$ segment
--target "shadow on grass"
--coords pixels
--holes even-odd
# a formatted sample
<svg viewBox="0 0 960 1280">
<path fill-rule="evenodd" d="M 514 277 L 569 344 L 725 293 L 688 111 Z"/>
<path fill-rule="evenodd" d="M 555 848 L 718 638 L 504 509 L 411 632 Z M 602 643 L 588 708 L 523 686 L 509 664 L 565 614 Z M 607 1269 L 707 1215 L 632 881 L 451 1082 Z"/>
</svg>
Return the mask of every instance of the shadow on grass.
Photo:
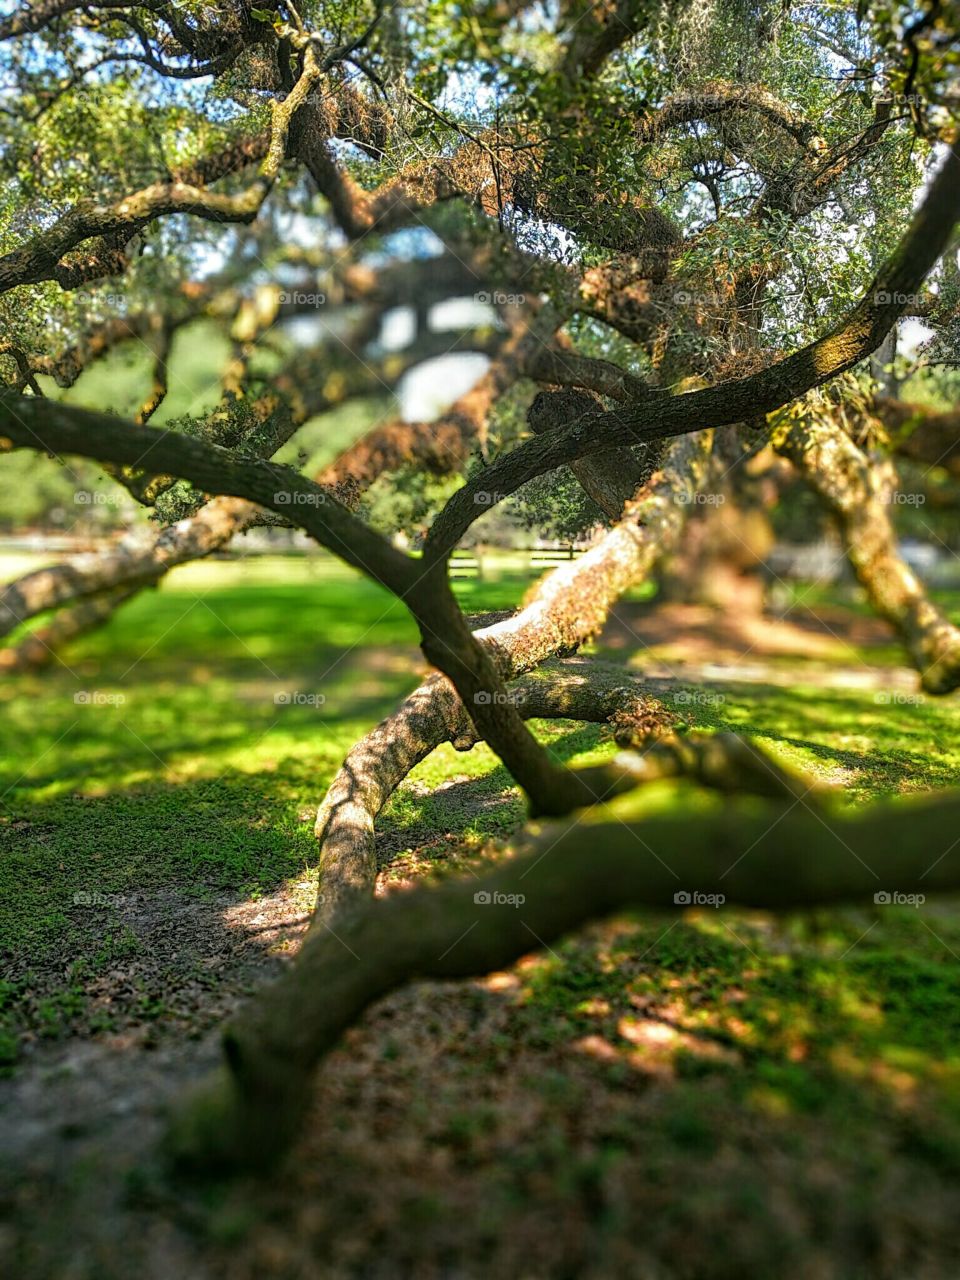
<svg viewBox="0 0 960 1280">
<path fill-rule="evenodd" d="M 691 727 L 741 733 L 788 748 L 794 766 L 817 772 L 818 763 L 846 771 L 845 787 L 864 796 L 956 785 L 960 770 L 960 751 L 957 746 L 960 723 L 960 699 L 910 695 L 911 701 L 892 703 L 890 694 L 799 685 L 792 688 L 768 683 L 705 682 L 695 685 L 669 681 L 650 681 L 651 689 L 687 720 Z"/>
</svg>

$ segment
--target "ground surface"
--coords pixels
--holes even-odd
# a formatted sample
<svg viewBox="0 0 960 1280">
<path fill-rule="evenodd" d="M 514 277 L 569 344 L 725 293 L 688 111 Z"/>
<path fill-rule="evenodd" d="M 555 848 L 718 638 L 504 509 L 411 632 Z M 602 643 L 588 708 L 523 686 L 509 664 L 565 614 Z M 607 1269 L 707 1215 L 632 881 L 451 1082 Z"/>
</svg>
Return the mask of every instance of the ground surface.
<svg viewBox="0 0 960 1280">
<path fill-rule="evenodd" d="M 294 952 L 315 895 L 313 810 L 345 750 L 409 690 L 419 663 L 413 626 L 377 589 L 319 558 L 190 566 L 65 656 L 68 666 L 3 686 L 0 841 L 2 1211 L 0 1273 L 28 1277 L 418 1277 L 717 1277 L 953 1280 L 960 1272 L 960 913 L 952 901 L 775 919 L 749 913 L 632 916 L 596 925 L 498 975 L 454 985 L 421 984 L 379 1003 L 324 1063 L 314 1109 L 295 1154 L 269 1185 L 170 1190 L 153 1159 L 164 1110 L 214 1058 L 219 1021 Z M 807 590 L 782 621 L 759 622 L 626 600 L 597 648 L 647 674 L 692 723 L 748 730 L 782 759 L 845 788 L 847 803 L 956 783 L 960 703 L 920 699 L 886 634 L 861 608 Z M 412 774 L 380 825 L 381 891 L 472 863 L 491 836 L 507 836 L 523 816 L 518 798 L 484 748 L 463 755 L 444 748 Z M 539 727 L 564 759 L 594 759 L 611 749 L 602 731 L 563 723 Z M 516 569 L 461 588 L 470 611 L 515 604 L 527 575 Z M 658 786 L 641 803 L 651 807 L 697 803 L 685 788 Z"/>
</svg>

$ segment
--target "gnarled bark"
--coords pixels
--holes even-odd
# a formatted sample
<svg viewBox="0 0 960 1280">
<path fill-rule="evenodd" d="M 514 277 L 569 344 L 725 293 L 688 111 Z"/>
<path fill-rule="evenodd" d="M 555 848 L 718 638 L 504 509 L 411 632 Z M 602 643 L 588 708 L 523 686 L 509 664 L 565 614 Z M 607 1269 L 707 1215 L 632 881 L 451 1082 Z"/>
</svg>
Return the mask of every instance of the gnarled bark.
<svg viewBox="0 0 960 1280">
<path fill-rule="evenodd" d="M 920 675 L 922 688 L 930 694 L 946 694 L 960 686 L 960 633 L 931 601 L 918 578 L 898 553 L 896 534 L 890 518 L 890 501 L 898 482 L 891 464 L 869 459 L 830 416 L 812 415 L 799 419 L 789 419 L 774 431 L 775 449 L 791 461 L 836 517 L 848 560 L 875 610 L 895 627 Z"/>
<path fill-rule="evenodd" d="M 745 805 L 730 803 L 703 815 L 660 814 L 636 823 L 572 820 L 546 828 L 524 852 L 483 877 L 459 878 L 364 904 L 339 919 L 336 930 L 312 929 L 294 965 L 229 1027 L 224 1037 L 227 1065 L 202 1086 L 176 1118 L 168 1144 L 174 1159 L 194 1170 L 268 1166 L 295 1137 L 310 1096 L 311 1074 L 318 1060 L 372 1002 L 410 980 L 469 977 L 500 968 L 593 918 L 640 905 L 674 913 L 690 902 L 692 894 L 719 895 L 727 902 L 780 911 L 845 901 L 871 907 L 878 889 L 924 894 L 960 888 L 960 844 L 954 838 L 960 815 L 960 798 L 952 795 L 906 807 L 880 804 L 861 814 L 817 812 L 795 801 Z"/>
<path fill-rule="evenodd" d="M 709 431 L 677 441 L 665 453 L 662 470 L 640 491 L 620 522 L 580 558 L 556 569 L 535 585 L 518 614 L 474 633 L 490 649 L 503 680 L 514 679 L 554 655 L 571 653 L 599 632 L 611 607 L 628 587 L 641 580 L 677 539 L 690 506 L 688 501 L 703 480 L 712 441 Z M 449 740 L 462 749 L 476 741 L 475 729 L 449 682 L 432 675 L 390 716 L 351 749 L 319 809 L 315 830 L 320 843 L 321 916 L 327 918 L 356 893 L 371 893 L 376 873 L 374 823 L 385 802 L 407 774 L 439 744 Z"/>
</svg>

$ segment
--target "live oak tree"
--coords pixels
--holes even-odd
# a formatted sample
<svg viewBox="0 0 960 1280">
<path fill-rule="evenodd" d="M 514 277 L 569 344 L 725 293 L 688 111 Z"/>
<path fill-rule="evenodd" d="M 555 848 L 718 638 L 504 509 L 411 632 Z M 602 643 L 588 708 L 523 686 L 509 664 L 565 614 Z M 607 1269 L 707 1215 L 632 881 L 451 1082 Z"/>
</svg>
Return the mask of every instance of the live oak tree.
<svg viewBox="0 0 960 1280">
<path fill-rule="evenodd" d="M 874 881 L 839 851 L 877 848 L 903 890 L 915 885 L 956 823 L 958 801 L 843 819 L 741 738 L 677 736 L 675 718 L 626 673 L 570 657 L 601 628 L 613 603 L 679 546 L 697 496 L 737 485 L 758 455 L 786 460 L 836 520 L 849 562 L 875 608 L 893 625 L 929 694 L 960 687 L 960 637 L 901 558 L 889 513 L 898 456 L 953 469 L 959 447 L 956 420 L 892 400 L 869 363 L 905 316 L 927 325 L 929 362 L 955 364 L 958 344 L 960 178 L 956 6 L 664 0 L 478 0 L 474 3 L 292 0 L 37 0 L 0 21 L 4 186 L 0 206 L 0 441 L 4 449 L 94 460 L 153 517 L 115 545 L 9 582 L 0 592 L 1 665 L 11 670 L 40 663 L 178 565 L 217 550 L 256 524 L 294 525 L 403 600 L 418 624 L 432 675 L 350 752 L 318 810 L 321 892 L 316 923 L 290 972 L 226 1031 L 224 1071 L 177 1122 L 173 1149 L 187 1162 L 257 1162 L 280 1150 L 294 1131 L 317 1059 L 371 999 L 410 977 L 483 972 L 591 916 L 632 902 L 668 906 L 673 887 L 636 848 L 645 846 L 706 891 L 733 854 L 756 849 L 724 891 L 739 901 L 782 908 L 867 893 Z M 490 895 L 526 886 L 523 916 L 475 909 L 472 880 L 373 903 L 375 818 L 408 771 L 445 740 L 466 750 L 482 738 L 502 758 L 538 816 L 562 819 L 489 878 Z M 515 614 L 474 624 L 461 613 L 448 583 L 449 557 L 480 516 L 517 493 L 534 520 L 597 523 L 590 551 L 539 581 Z M 299 433 L 336 407 L 389 393 L 411 368 L 454 349 L 488 358 L 483 376 L 435 421 L 381 420 L 312 478 L 294 464 Z M 680 775 L 757 801 L 624 833 L 600 802 L 655 777 Z M 222 331 L 226 352 L 216 403 L 205 413 L 162 421 L 176 344 L 199 319 Z M 421 555 L 406 554 L 363 516 L 370 487 L 412 472 L 442 477 Z M 524 722 L 551 715 L 610 723 L 624 753 L 606 766 L 573 772 L 554 763 Z M 146 346 L 153 373 L 132 414 L 60 398 L 109 351 Z M 384 317 L 403 305 L 413 310 L 413 336 L 400 352 L 378 342 Z M 434 324 L 438 304 L 467 297 L 478 304 L 454 336 Z M 284 322 L 323 313 L 322 339 L 292 344 Z M 957 847 L 938 860 L 928 888 L 960 885 Z"/>
</svg>

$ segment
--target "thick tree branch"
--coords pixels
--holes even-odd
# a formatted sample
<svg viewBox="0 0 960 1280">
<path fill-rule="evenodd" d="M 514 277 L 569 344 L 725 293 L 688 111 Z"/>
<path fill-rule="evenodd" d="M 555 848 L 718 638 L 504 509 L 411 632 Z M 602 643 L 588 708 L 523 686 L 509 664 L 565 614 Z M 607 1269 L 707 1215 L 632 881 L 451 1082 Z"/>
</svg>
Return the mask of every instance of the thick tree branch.
<svg viewBox="0 0 960 1280">
<path fill-rule="evenodd" d="M 497 667 L 483 647 L 476 643 L 456 603 L 444 571 L 421 566 L 350 514 L 329 492 L 287 467 L 239 458 L 226 449 L 176 433 L 157 431 L 58 403 L 0 393 L 0 448 L 16 446 L 84 456 L 142 470 L 149 459 L 149 470 L 186 479 L 206 491 L 245 499 L 293 519 L 322 545 L 393 592 L 408 606 L 421 628 L 421 647 L 428 660 L 451 679 L 491 746 L 527 792 L 535 812 L 557 815 L 597 798 L 587 781 L 553 765 L 547 753 L 537 744 L 506 697 Z"/>
<path fill-rule="evenodd" d="M 171 569 L 217 551 L 260 520 L 263 509 L 243 498 L 215 497 L 190 516 L 162 528 L 131 532 L 105 551 L 77 556 L 66 562 L 28 573 L 0 588 L 0 637 L 37 614 L 111 591 L 112 608 L 76 612 L 74 623 L 46 630 L 44 655 L 69 639 L 109 620 L 113 609 L 131 598 L 131 592 L 115 589 L 154 585 Z M 449 335 L 429 334 L 401 355 L 390 355 L 378 364 L 354 362 L 347 370 L 331 372 L 327 361 L 318 376 L 318 353 L 304 353 L 274 379 L 277 390 L 287 396 L 286 406 L 275 406 L 276 396 L 269 392 L 257 402 L 267 426 L 261 428 L 261 456 L 268 457 L 289 439 L 304 421 L 356 396 L 394 386 L 410 367 L 449 350 Z M 468 448 L 468 439 L 455 432 L 454 425 L 396 423 L 368 435 L 340 455 L 316 480 L 343 501 L 355 501 L 383 470 L 417 460 L 440 471 L 457 469 Z M 80 372 L 80 357 L 57 361 L 62 377 Z M 117 341 L 130 335 L 124 324 L 105 332 Z M 100 344 L 81 353 L 91 359 L 102 353 Z M 459 346 L 473 351 L 479 345 L 471 336 Z M 440 429 L 438 434 L 430 434 L 429 426 Z M 40 655 L 35 646 L 28 652 Z"/>
<path fill-rule="evenodd" d="M 475 632 L 491 653 L 505 682 L 531 670 L 549 657 L 573 652 L 600 631 L 611 607 L 627 588 L 646 577 L 659 558 L 674 546 L 690 509 L 689 500 L 703 482 L 712 442 L 710 432 L 676 441 L 667 451 L 661 470 L 638 494 L 621 521 L 580 558 L 557 569 L 536 584 L 516 615 Z M 442 742 L 450 739 L 458 749 L 469 749 L 483 728 L 474 724 L 450 683 L 433 675 L 408 697 L 401 707 L 352 748 L 319 809 L 315 832 L 321 842 L 320 871 L 323 915 L 334 912 L 349 896 L 372 892 L 376 871 L 373 824 L 385 803 L 410 770 Z"/>
<path fill-rule="evenodd" d="M 745 806 L 729 803 L 699 817 L 676 812 L 634 823 L 574 820 L 545 830 L 525 851 L 482 878 L 458 879 L 367 903 L 339 920 L 336 931 L 311 930 L 294 966 L 231 1025 L 224 1038 L 227 1065 L 180 1110 L 170 1136 L 170 1152 L 181 1164 L 199 1170 L 265 1167 L 294 1139 L 310 1096 L 313 1067 L 371 1003 L 409 980 L 470 977 L 507 966 L 535 946 L 548 944 L 591 919 L 628 908 L 645 907 L 676 913 L 694 892 L 749 907 L 784 910 L 847 902 L 871 907 L 877 890 L 927 894 L 960 888 L 960 845 L 954 837 L 960 817 L 960 799 L 953 795 L 912 805 L 878 805 L 863 814 L 817 812 L 794 801 Z"/>
<path fill-rule="evenodd" d="M 750 376 L 683 395 L 652 391 L 632 405 L 590 416 L 570 428 L 527 442 L 456 492 L 432 525 L 424 555 L 439 559 L 447 557 L 478 513 L 474 494 L 482 488 L 500 501 L 532 478 L 601 449 L 672 437 L 708 426 L 717 427 L 753 420 L 782 406 L 855 366 L 878 346 L 940 256 L 960 213 L 960 156 L 952 148 L 900 244 L 858 304 L 827 335 Z"/>
</svg>

